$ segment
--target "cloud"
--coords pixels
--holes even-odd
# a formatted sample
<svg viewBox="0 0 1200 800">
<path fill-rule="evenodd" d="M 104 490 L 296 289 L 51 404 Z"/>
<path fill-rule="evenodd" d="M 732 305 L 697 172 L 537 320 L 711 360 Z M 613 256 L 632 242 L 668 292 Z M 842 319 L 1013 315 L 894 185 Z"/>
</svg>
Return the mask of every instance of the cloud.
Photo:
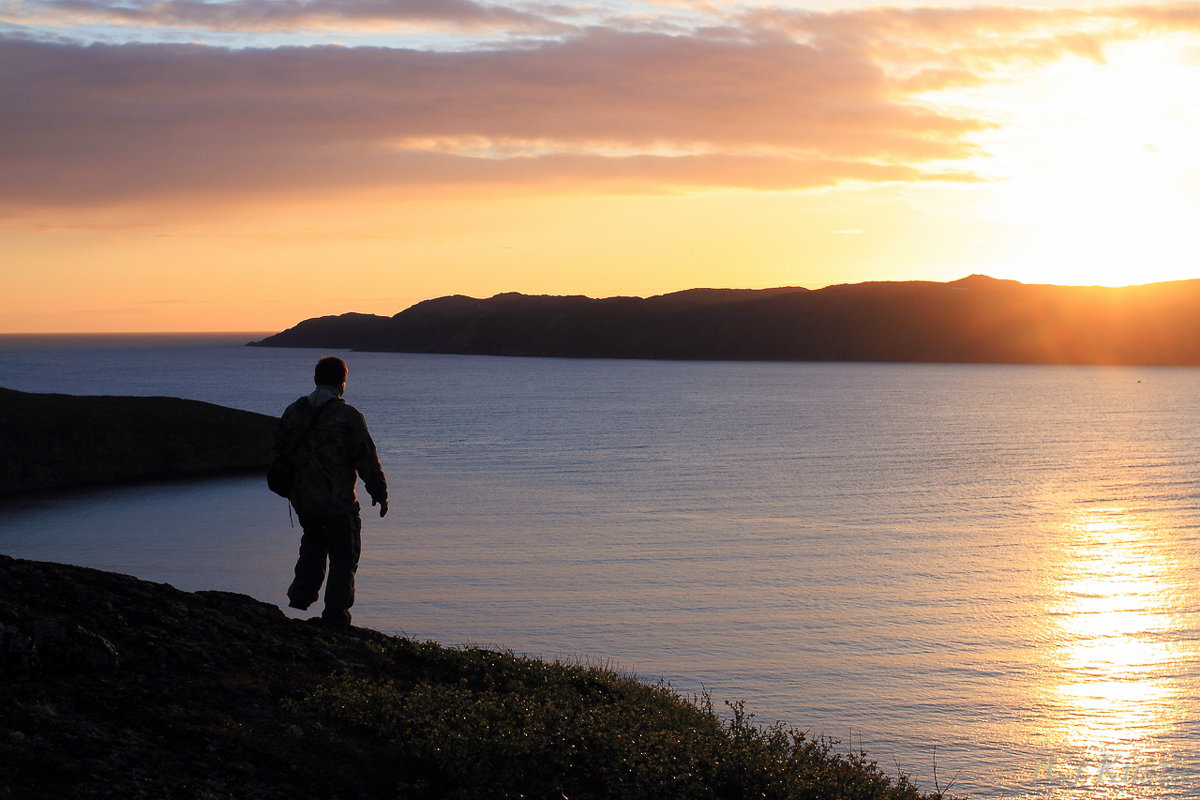
<svg viewBox="0 0 1200 800">
<path fill-rule="evenodd" d="M 778 187 L 824 185 L 838 179 L 887 180 L 923 177 L 920 162 L 963 157 L 973 150 L 965 137 L 981 125 L 890 99 L 880 70 L 848 53 L 823 53 L 782 37 L 681 37 L 596 31 L 573 39 L 530 47 L 460 53 L 332 47 L 237 51 L 190 45 L 75 46 L 24 41 L 0 41 L 0 122 L 7 134 L 0 160 L 0 191 L 8 201 L 73 204 L 161 194 L 305 190 L 325 187 L 422 182 L 529 182 L 568 174 L 585 181 L 667 183 Z M 414 149 L 413 141 L 459 139 L 498 144 L 489 152 L 469 154 L 445 148 Z"/>
<path fill-rule="evenodd" d="M 1113 13 L 1122 17 L 1156 30 L 1179 31 L 1193 31 L 1200 30 L 1200 6 L 1193 2 L 1178 2 L 1153 5 L 1135 5 L 1122 8 Z"/>
<path fill-rule="evenodd" d="M 201 45 L 137 44 L 90 46 L 0 38 L 0 208 L 92 206 L 179 197 L 222 203 L 234 198 L 393 187 L 477 185 L 511 189 L 661 191 L 699 187 L 806 189 L 845 182 L 975 181 L 968 168 L 946 166 L 980 154 L 972 137 L 992 124 L 921 104 L 914 92 L 984 82 L 1002 65 L 1077 56 L 1103 59 L 1104 45 L 1138 27 L 1195 24 L 1186 6 L 1088 12 L 984 7 L 964 9 L 874 9 L 829 14 L 759 9 L 730 25 L 696 30 L 688 35 L 594 27 L 559 38 L 456 51 L 336 46 L 228 49 Z M 501 12 L 472 2 L 325 0 L 292 3 L 236 0 L 224 5 L 176 3 L 130 5 L 127 12 L 245 27 L 257 13 L 268 24 L 294 24 L 306 14 L 328 17 L 437 16 L 485 22 Z M 101 7 L 89 0 L 75 0 L 74 8 Z"/>
<path fill-rule="evenodd" d="M 563 27 L 538 15 L 499 5 L 486 5 L 468 0 L 229 0 L 225 2 L 202 2 L 198 0 L 139 0 L 117 3 L 94 0 L 10 0 L 4 4 L 5 15 L 10 21 L 28 24 L 42 22 L 150 27 L 168 27 L 225 32 L 275 32 L 325 28 L 349 29 L 404 25 L 447 27 L 464 30 L 554 30 Z"/>
</svg>

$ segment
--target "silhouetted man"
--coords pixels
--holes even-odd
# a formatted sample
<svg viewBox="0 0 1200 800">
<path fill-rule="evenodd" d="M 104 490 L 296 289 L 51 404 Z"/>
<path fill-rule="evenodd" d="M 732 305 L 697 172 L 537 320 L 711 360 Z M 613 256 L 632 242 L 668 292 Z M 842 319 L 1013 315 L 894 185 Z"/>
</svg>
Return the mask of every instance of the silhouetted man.
<svg viewBox="0 0 1200 800">
<path fill-rule="evenodd" d="M 288 497 L 297 513 L 303 531 L 294 579 L 287 592 L 291 607 L 304 610 L 317 600 L 328 564 L 329 572 L 322 619 L 335 625 L 349 626 L 355 591 L 354 582 L 361 549 L 361 517 L 356 492 L 357 478 L 361 476 L 374 505 L 380 505 L 380 518 L 388 512 L 386 479 L 363 415 L 342 400 L 348 371 L 345 362 L 335 357 L 325 357 L 316 364 L 314 392 L 293 402 L 285 411 L 279 423 L 274 446 L 276 454 L 289 454 L 295 467 L 295 479 Z"/>
</svg>

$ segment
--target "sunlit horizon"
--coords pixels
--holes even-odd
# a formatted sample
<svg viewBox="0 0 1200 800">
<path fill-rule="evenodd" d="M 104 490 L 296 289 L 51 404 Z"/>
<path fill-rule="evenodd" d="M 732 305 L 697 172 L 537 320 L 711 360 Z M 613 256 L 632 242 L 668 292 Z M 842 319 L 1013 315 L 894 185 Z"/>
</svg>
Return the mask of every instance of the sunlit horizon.
<svg viewBox="0 0 1200 800">
<path fill-rule="evenodd" d="M 335 316 L 346 313 L 369 313 L 350 308 L 312 314 L 307 317 L 299 317 L 277 328 L 242 329 L 236 328 L 205 328 L 93 330 L 79 329 L 49 330 L 0 330 L 0 336 L 101 336 L 124 337 L 153 336 L 196 336 L 247 337 L 248 341 L 274 334 L 306 320 L 321 316 Z M 1117 289 L 1194 280 L 1200 280 L 1200 278 L 1188 278 L 1171 281 L 1154 281 L 1136 284 L 1053 284 L 1057 286 L 1087 288 L 1108 288 Z M 757 289 L 790 288 L 781 286 L 747 287 L 698 287 L 692 289 Z M 420 302 L 436 298 L 421 298 L 405 308 L 398 308 L 393 312 L 379 312 L 377 316 L 393 316 Z M 829 287 L 790 287 L 817 290 Z M 595 300 L 616 295 L 596 295 Z M 658 295 L 622 295 L 627 296 L 649 297 Z M 580 292 L 572 292 L 568 294 L 579 296 Z M 996 278 L 1000 280 L 1016 280 L 1005 278 Z M 687 291 L 687 288 L 674 291 Z M 674 292 L 662 292 L 669 295 Z M 478 299 L 487 299 L 481 295 Z"/>
</svg>

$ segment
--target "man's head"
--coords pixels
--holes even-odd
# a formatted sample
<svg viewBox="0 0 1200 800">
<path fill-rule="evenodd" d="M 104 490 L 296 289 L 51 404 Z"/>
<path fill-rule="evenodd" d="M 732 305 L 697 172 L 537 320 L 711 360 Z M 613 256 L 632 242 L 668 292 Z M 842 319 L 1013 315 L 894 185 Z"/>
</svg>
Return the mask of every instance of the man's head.
<svg viewBox="0 0 1200 800">
<path fill-rule="evenodd" d="M 340 358 L 332 357 L 324 357 L 318 361 L 314 374 L 315 385 L 326 386 L 344 389 L 348 371 L 346 364 Z"/>
</svg>

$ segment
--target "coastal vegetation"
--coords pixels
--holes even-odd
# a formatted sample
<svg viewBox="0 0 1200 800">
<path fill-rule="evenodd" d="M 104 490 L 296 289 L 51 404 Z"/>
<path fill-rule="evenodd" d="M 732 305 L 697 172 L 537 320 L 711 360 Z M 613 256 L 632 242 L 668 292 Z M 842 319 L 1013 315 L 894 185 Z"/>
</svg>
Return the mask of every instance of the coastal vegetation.
<svg viewBox="0 0 1200 800">
<path fill-rule="evenodd" d="M 923 793 L 902 775 L 888 775 L 863 755 L 783 725 L 759 726 L 739 703 L 719 713 L 708 697 L 692 698 L 601 666 L 545 661 L 477 647 L 450 648 L 359 628 L 331 629 L 317 622 L 289 619 L 276 607 L 239 594 L 187 591 L 92 569 L 0 557 L 0 794 L 0 798 L 203 797 L 212 800 L 294 798 L 681 798 L 765 798 L 825 800 L 935 800 L 941 793 Z"/>
<path fill-rule="evenodd" d="M 1032 285 L 977 275 L 953 282 L 882 282 L 832 286 L 817 290 L 798 288 L 739 290 L 697 289 L 648 298 L 500 295 L 487 299 L 453 296 L 424 301 L 391 317 L 354 313 L 310 319 L 252 344 L 261 346 L 337 348 L 371 351 L 553 357 L 867 362 L 1200 365 L 1200 280 L 1118 288 Z"/>
</svg>

